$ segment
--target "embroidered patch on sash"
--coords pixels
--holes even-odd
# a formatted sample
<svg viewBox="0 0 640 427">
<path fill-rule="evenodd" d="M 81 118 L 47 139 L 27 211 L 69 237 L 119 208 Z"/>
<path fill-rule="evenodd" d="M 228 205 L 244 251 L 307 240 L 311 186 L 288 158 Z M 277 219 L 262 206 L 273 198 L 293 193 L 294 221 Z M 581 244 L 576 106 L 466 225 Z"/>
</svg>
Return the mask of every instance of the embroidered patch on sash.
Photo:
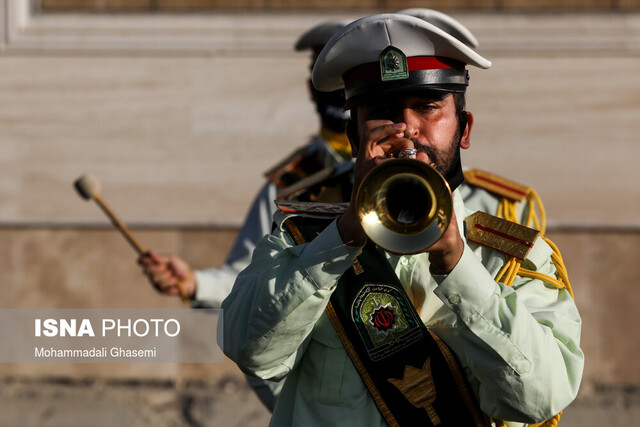
<svg viewBox="0 0 640 427">
<path fill-rule="evenodd" d="M 376 361 L 390 356 L 421 338 L 422 332 L 419 326 L 419 321 L 408 308 L 411 303 L 399 292 L 392 286 L 381 284 L 367 284 L 360 291 L 353 302 L 351 316 L 364 343 L 371 360 Z"/>
<path fill-rule="evenodd" d="M 370 320 L 374 327 L 380 331 L 385 332 L 394 326 L 398 317 L 395 313 L 395 308 L 388 304 L 388 305 L 376 308 L 372 315 Z"/>
<path fill-rule="evenodd" d="M 408 364 L 405 368 L 404 374 L 402 379 L 389 378 L 388 381 L 398 388 L 398 389 L 413 406 L 425 409 L 430 419 L 431 423 L 435 426 L 439 425 L 441 421 L 436 411 L 432 406 L 436 398 L 436 390 L 430 364 L 430 358 L 427 358 L 422 368 L 418 369 Z"/>
</svg>

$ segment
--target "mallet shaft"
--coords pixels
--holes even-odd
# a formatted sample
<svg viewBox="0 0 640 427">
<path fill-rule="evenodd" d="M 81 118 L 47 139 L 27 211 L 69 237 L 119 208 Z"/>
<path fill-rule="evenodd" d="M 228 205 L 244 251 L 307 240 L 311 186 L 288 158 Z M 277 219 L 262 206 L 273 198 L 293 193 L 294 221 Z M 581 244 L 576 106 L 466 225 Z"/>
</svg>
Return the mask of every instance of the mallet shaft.
<svg viewBox="0 0 640 427">
<path fill-rule="evenodd" d="M 113 224 L 122 234 L 125 238 L 132 246 L 137 252 L 141 256 L 147 252 L 143 247 L 133 235 L 122 221 L 118 217 L 109 207 L 104 201 L 99 194 L 94 194 L 93 198 L 100 207 L 104 212 L 110 219 Z"/>
<path fill-rule="evenodd" d="M 122 234 L 125 238 L 137 252 L 140 257 L 147 252 L 126 226 L 104 201 L 99 194 L 94 194 L 93 198 L 99 206 L 110 219 L 113 224 Z M 177 285 L 181 298 L 184 302 L 188 302 L 189 299 L 184 291 L 182 283 L 178 281 Z"/>
<path fill-rule="evenodd" d="M 102 198 L 99 193 L 100 189 L 100 182 L 91 175 L 84 175 L 74 182 L 74 186 L 82 198 L 86 200 L 93 199 L 103 211 L 108 216 L 112 223 L 121 233 L 133 248 L 134 248 L 140 257 L 144 255 L 148 252 L 133 235 L 126 226 Z M 180 296 L 184 302 L 188 302 L 189 298 L 186 294 L 182 281 L 178 280 L 175 285 L 178 289 Z"/>
</svg>

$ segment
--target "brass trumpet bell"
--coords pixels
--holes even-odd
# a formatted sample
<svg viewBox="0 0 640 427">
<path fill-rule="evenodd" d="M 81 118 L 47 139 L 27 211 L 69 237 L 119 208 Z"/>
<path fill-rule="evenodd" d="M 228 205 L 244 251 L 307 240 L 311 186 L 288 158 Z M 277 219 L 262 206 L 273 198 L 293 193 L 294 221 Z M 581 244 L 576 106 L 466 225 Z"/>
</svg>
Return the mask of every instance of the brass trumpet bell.
<svg viewBox="0 0 640 427">
<path fill-rule="evenodd" d="M 412 254 L 421 252 L 436 242 L 447 228 L 452 216 L 453 206 L 450 188 L 443 176 L 433 168 L 423 162 L 413 159 L 394 159 L 382 163 L 374 168 L 364 179 L 356 196 L 356 208 L 363 228 L 368 237 L 376 244 L 389 252 L 400 254 Z"/>
</svg>

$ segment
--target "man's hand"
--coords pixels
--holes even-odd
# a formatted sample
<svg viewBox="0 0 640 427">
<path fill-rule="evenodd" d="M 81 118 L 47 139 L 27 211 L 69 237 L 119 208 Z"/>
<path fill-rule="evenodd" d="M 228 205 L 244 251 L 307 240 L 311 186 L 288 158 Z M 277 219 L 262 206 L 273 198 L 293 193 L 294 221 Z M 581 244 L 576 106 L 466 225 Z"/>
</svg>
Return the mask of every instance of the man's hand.
<svg viewBox="0 0 640 427">
<path fill-rule="evenodd" d="M 369 120 L 364 123 L 365 128 L 358 145 L 354 174 L 354 183 L 350 206 L 346 214 L 340 217 L 337 224 L 339 233 L 342 239 L 343 243 L 354 246 L 362 246 L 366 241 L 366 235 L 362 229 L 358 215 L 355 209 L 355 199 L 357 191 L 366 175 L 376 166 L 383 162 L 388 160 L 392 153 L 409 148 L 414 148 L 412 141 L 403 137 L 406 127 L 405 123 L 394 123 L 388 120 Z"/>
<path fill-rule="evenodd" d="M 195 276 L 188 263 L 179 257 L 174 255 L 163 256 L 150 251 L 140 257 L 138 261 L 143 268 L 143 272 L 148 278 L 152 285 L 160 292 L 169 295 L 176 295 L 180 294 L 180 287 L 184 293 L 183 297 L 192 298 L 195 294 L 196 287 Z"/>
<path fill-rule="evenodd" d="M 442 275 L 450 273 L 457 264 L 463 254 L 464 248 L 464 243 L 460 234 L 455 213 L 453 210 L 449 226 L 439 240 L 424 251 L 429 253 L 430 269 L 431 274 L 437 274 Z"/>
<path fill-rule="evenodd" d="M 366 241 L 366 236 L 355 208 L 355 196 L 364 178 L 373 168 L 392 157 L 394 153 L 410 148 L 415 148 L 413 141 L 409 137 L 409 131 L 405 123 L 394 123 L 388 120 L 370 120 L 364 122 L 361 137 L 356 155 L 356 161 L 354 175 L 354 189 L 349 210 L 338 221 L 338 230 L 344 243 L 353 246 L 362 246 Z M 454 211 L 449 226 L 440 239 L 424 251 L 429 253 L 430 266 L 431 274 L 447 274 L 451 272 L 460 259 L 464 250 L 464 245 L 457 224 L 455 213 Z M 430 162 L 423 153 L 419 153 L 418 160 Z"/>
</svg>

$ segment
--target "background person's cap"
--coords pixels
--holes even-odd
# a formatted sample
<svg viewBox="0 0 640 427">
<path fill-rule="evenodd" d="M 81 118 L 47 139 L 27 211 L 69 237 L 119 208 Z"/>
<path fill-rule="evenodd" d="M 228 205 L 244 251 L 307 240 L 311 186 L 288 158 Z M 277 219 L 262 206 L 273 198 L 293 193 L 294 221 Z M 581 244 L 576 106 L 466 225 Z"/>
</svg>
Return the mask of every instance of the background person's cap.
<svg viewBox="0 0 640 427">
<path fill-rule="evenodd" d="M 318 54 L 329 40 L 335 33 L 346 25 L 348 21 L 331 20 L 323 22 L 309 29 L 299 37 L 294 46 L 295 50 L 298 51 L 310 50 L 317 54 Z"/>
<path fill-rule="evenodd" d="M 469 29 L 456 19 L 444 13 L 433 9 L 423 8 L 409 8 L 394 12 L 397 13 L 413 16 L 421 19 L 436 26 L 459 40 L 471 48 L 478 49 L 479 43 L 477 39 Z"/>
</svg>

